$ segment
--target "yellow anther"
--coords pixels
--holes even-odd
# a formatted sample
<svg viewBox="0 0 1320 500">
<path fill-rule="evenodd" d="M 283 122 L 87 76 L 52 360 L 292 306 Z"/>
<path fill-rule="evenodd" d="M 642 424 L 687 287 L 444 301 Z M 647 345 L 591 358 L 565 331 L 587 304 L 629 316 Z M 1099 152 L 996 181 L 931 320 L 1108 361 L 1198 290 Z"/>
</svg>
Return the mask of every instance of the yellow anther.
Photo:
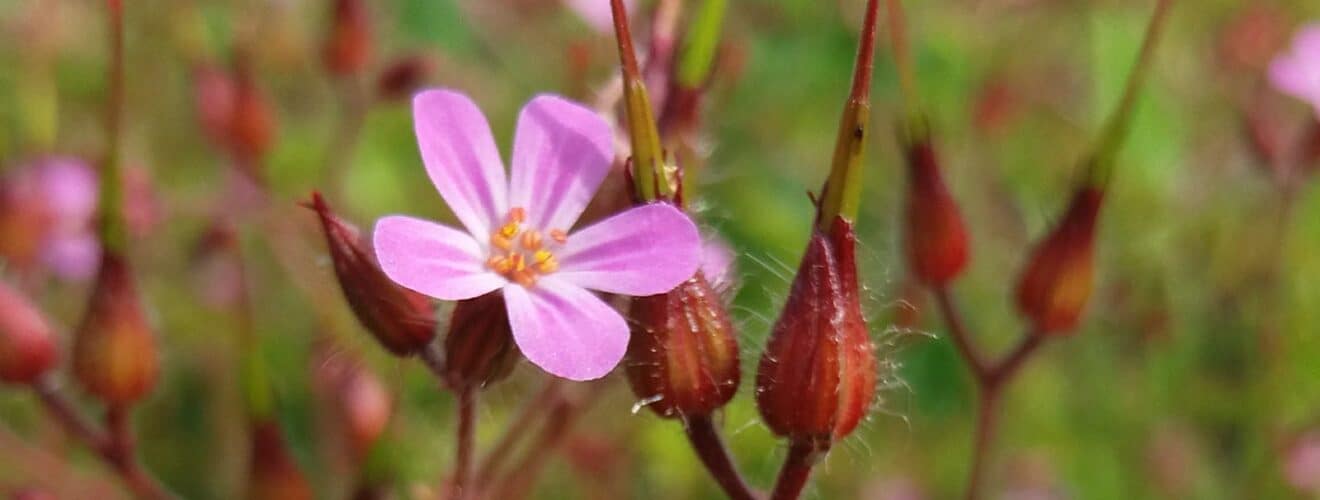
<svg viewBox="0 0 1320 500">
<path fill-rule="evenodd" d="M 510 237 L 505 237 L 500 233 L 496 233 L 491 235 L 490 242 L 492 246 L 506 252 L 512 250 L 512 242 Z"/>
<path fill-rule="evenodd" d="M 546 250 L 539 250 L 534 253 L 533 258 L 534 262 L 539 263 L 548 261 L 553 260 L 553 254 Z"/>
<path fill-rule="evenodd" d="M 510 278 L 515 282 L 525 287 L 529 287 L 535 284 L 536 280 L 536 276 L 531 272 L 525 270 L 518 272 L 513 272 Z"/>
<path fill-rule="evenodd" d="M 551 229 L 549 232 L 550 237 L 557 243 L 562 244 L 567 241 L 567 236 L 566 232 L 560 229 Z"/>
<path fill-rule="evenodd" d="M 556 260 L 551 256 L 546 260 L 536 262 L 535 269 L 542 274 L 547 274 L 552 273 L 558 270 L 558 265 Z"/>
<path fill-rule="evenodd" d="M 530 250 L 540 250 L 542 242 L 542 237 L 539 231 L 532 229 L 523 233 L 521 240 L 523 248 Z"/>
<path fill-rule="evenodd" d="M 515 253 L 510 256 L 509 260 L 510 260 L 512 269 L 515 273 L 524 271 L 526 268 L 526 264 L 525 259 L 523 254 L 519 253 Z"/>
<path fill-rule="evenodd" d="M 509 213 L 508 218 L 511 223 L 520 223 L 525 221 L 526 213 L 524 207 L 513 207 Z"/>
<path fill-rule="evenodd" d="M 512 264 L 509 259 L 496 256 L 490 258 L 487 262 L 487 266 L 499 274 L 508 274 L 512 269 Z"/>
<path fill-rule="evenodd" d="M 516 222 L 511 222 L 506 224 L 499 229 L 499 234 L 506 238 L 511 239 L 517 235 L 519 231 L 519 224 Z"/>
</svg>

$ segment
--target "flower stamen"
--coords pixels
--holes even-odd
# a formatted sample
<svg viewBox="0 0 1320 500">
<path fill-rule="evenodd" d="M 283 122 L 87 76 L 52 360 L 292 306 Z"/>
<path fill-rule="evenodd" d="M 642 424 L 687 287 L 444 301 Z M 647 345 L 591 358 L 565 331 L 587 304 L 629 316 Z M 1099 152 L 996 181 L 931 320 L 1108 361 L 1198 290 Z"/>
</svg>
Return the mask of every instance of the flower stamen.
<svg viewBox="0 0 1320 500">
<path fill-rule="evenodd" d="M 533 286 L 540 276 L 552 273 L 559 269 L 559 265 L 551 250 L 566 243 L 567 235 L 563 230 L 553 229 L 547 232 L 553 244 L 547 245 L 541 230 L 522 227 L 527 215 L 524 207 L 515 207 L 510 210 L 505 219 L 505 224 L 492 231 L 490 238 L 490 255 L 486 262 L 486 267 L 511 281 L 526 287 Z"/>
</svg>

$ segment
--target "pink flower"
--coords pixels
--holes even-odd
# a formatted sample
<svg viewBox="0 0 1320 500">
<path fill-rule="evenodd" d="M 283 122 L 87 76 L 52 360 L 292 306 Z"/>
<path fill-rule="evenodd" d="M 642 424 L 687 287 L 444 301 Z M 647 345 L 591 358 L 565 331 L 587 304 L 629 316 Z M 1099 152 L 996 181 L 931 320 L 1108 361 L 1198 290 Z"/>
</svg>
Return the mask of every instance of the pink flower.
<svg viewBox="0 0 1320 500">
<path fill-rule="evenodd" d="M 1320 494 L 1320 431 L 1310 431 L 1297 438 L 1285 451 L 1284 464 L 1284 476 L 1287 482 L 1294 488 L 1300 491 L 1312 494 Z"/>
<path fill-rule="evenodd" d="M 613 21 L 610 0 L 564 0 L 565 4 L 593 28 L 599 32 L 607 34 L 613 33 Z M 624 0 L 626 12 L 632 12 L 635 4 L 635 0 Z"/>
<path fill-rule="evenodd" d="M 666 203 L 638 206 L 569 234 L 612 164 L 612 135 L 609 123 L 589 109 L 556 96 L 536 96 L 523 107 L 518 120 L 512 155 L 511 179 L 507 177 L 484 115 L 467 96 L 450 90 L 430 90 L 416 96 L 413 103 L 415 127 L 424 164 L 433 183 L 467 232 L 407 216 L 387 216 L 376 222 L 374 244 L 383 272 L 400 285 L 442 300 L 463 300 L 502 290 L 515 342 L 529 360 L 552 374 L 577 381 L 602 377 L 618 364 L 628 346 L 628 325 L 618 312 L 588 290 L 637 296 L 665 293 L 693 275 L 699 263 L 701 242 L 694 224 L 680 211 Z"/>
<path fill-rule="evenodd" d="M 35 253 L 34 260 L 62 279 L 80 281 L 90 278 L 97 268 L 100 250 L 93 223 L 98 197 L 98 185 L 96 173 L 82 160 L 70 157 L 47 157 L 20 168 L 9 178 L 0 183 L 1 211 L 10 212 L 8 216 L 0 213 L 0 219 L 18 221 L 21 217 L 29 220 L 19 234 L 11 234 L 8 238 L 31 239 L 30 249 Z M 29 259 L 25 255 L 8 255 L 22 265 Z"/>
<path fill-rule="evenodd" d="M 1271 63 L 1268 70 L 1269 80 L 1274 87 L 1281 92 L 1298 98 L 1309 103 L 1315 110 L 1316 114 L 1320 117 L 1320 24 L 1312 24 L 1302 28 L 1293 39 L 1291 51 L 1275 58 Z"/>
</svg>

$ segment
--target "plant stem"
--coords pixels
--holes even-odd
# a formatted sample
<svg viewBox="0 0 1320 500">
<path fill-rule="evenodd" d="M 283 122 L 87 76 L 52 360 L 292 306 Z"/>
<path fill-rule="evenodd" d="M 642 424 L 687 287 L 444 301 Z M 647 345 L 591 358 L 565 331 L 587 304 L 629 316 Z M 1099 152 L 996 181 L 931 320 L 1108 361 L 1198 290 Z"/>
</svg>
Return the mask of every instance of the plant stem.
<svg viewBox="0 0 1320 500">
<path fill-rule="evenodd" d="M 686 434 L 694 450 L 704 465 L 731 500 L 752 500 L 757 499 L 739 472 L 722 440 L 709 415 L 685 418 L 684 425 Z"/>
<path fill-rule="evenodd" d="M 769 500 L 793 500 L 799 497 L 806 484 L 819 453 L 817 447 L 811 443 L 798 441 L 791 444 L 788 454 L 780 472 L 773 491 Z"/>
<path fill-rule="evenodd" d="M 553 407 L 560 398 L 562 379 L 555 377 L 549 377 L 541 390 L 533 399 L 526 402 L 512 419 L 506 424 L 504 433 L 487 454 L 478 468 L 475 477 L 475 484 L 488 484 L 509 456 L 521 437 L 526 436 L 525 430 L 529 429 L 536 419 L 549 413 L 546 409 Z"/>
<path fill-rule="evenodd" d="M 998 407 L 999 409 L 1000 393 L 999 387 L 983 387 L 978 397 L 977 418 L 974 437 L 974 444 L 971 467 L 968 475 L 965 500 L 974 500 L 980 497 L 985 468 L 988 462 L 991 448 L 997 433 Z"/>
<path fill-rule="evenodd" d="M 932 290 L 936 298 L 937 303 L 950 332 L 950 337 L 959 353 L 971 370 L 978 381 L 985 378 L 988 373 L 988 365 L 984 358 L 971 342 L 970 338 L 960 314 L 947 288 L 940 287 Z"/>
<path fill-rule="evenodd" d="M 107 413 L 106 420 L 108 432 L 102 433 L 91 424 L 57 389 L 49 379 L 38 380 L 31 386 L 41 402 L 43 407 L 68 433 L 94 452 L 119 476 L 129 490 L 138 498 L 152 500 L 175 498 L 173 494 L 168 493 L 157 480 L 144 470 L 136 460 L 127 413 L 123 408 L 113 408 Z"/>
<path fill-rule="evenodd" d="M 476 402 L 475 389 L 470 387 L 465 387 L 458 392 L 458 420 L 456 440 L 456 457 L 452 481 L 450 498 L 458 500 L 468 497 L 468 489 L 475 435 L 475 406 Z"/>
</svg>

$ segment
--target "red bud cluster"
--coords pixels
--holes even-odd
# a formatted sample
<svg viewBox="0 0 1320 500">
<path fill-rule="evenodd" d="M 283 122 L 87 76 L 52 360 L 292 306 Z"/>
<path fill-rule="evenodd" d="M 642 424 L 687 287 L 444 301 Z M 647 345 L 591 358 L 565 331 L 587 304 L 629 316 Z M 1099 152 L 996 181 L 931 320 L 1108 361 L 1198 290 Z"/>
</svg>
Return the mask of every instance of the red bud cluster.
<svg viewBox="0 0 1320 500">
<path fill-rule="evenodd" d="M 417 353 L 428 345 L 435 335 L 435 322 L 429 301 L 424 297 L 397 285 L 387 277 L 361 242 L 357 231 L 334 215 L 319 193 L 314 193 L 309 207 L 317 213 L 327 244 L 335 273 L 348 304 L 360 322 L 386 349 L 399 356 L 407 356 Z"/>
<path fill-rule="evenodd" d="M 1099 187 L 1086 185 L 1076 191 L 1065 214 L 1054 229 L 1035 248 L 1020 279 L 1017 289 L 1017 305 L 1019 310 L 1031 323 L 1036 334 L 1063 334 L 1076 327 L 1092 291 L 1094 275 L 1094 241 L 1097 219 L 1105 192 Z"/>
<path fill-rule="evenodd" d="M 251 438 L 251 456 L 247 497 L 251 500 L 309 500 L 313 498 L 311 487 L 289 450 L 278 424 L 271 420 L 253 423 Z"/>
<path fill-rule="evenodd" d="M 75 333 L 73 348 L 73 369 L 76 377 L 86 391 L 111 406 L 126 406 L 142 398 L 153 388 L 157 380 L 159 368 L 156 342 L 140 303 L 135 281 L 127 261 L 121 256 L 106 250 L 102 255 L 100 267 L 86 314 Z"/>
<path fill-rule="evenodd" d="M 960 274 L 968 262 L 968 237 L 959 208 L 949 192 L 941 176 L 937 154 L 929 138 L 913 141 L 906 149 L 906 158 L 909 174 L 909 186 L 906 204 L 906 251 L 912 274 L 928 285 L 938 287 L 946 285 Z"/>
<path fill-rule="evenodd" d="M 55 365 L 58 357 L 53 333 L 48 321 L 38 309 L 17 291 L 0 281 L 0 382 L 19 384 L 32 384 Z"/>
<path fill-rule="evenodd" d="M 360 72 L 366 65 L 371 55 L 372 43 L 369 18 L 365 2 L 361 0 L 334 0 L 333 12 L 330 29 L 324 49 L 324 62 L 328 70 L 333 74 L 342 76 Z"/>
<path fill-rule="evenodd" d="M 503 379 L 510 374 L 519 356 L 519 352 L 514 342 L 503 296 L 496 291 L 474 298 L 460 301 L 455 305 L 444 342 L 445 377 L 451 386 L 457 389 L 478 389 Z"/>
<path fill-rule="evenodd" d="M 819 230 L 813 233 L 782 312 L 771 333 L 759 367 L 756 383 L 756 400 L 763 419 L 774 433 L 822 451 L 854 430 L 869 410 L 873 400 L 877 376 L 873 348 L 861 310 L 855 261 L 856 238 L 851 223 L 841 217 L 835 217 L 827 234 Z"/>
<path fill-rule="evenodd" d="M 634 298 L 631 305 L 632 335 L 628 348 L 626 374 L 634 394 L 659 416 L 669 418 L 708 415 L 726 404 L 736 393 L 740 380 L 740 365 L 737 339 L 720 295 L 711 287 L 702 273 L 698 273 L 668 293 Z"/>
</svg>

